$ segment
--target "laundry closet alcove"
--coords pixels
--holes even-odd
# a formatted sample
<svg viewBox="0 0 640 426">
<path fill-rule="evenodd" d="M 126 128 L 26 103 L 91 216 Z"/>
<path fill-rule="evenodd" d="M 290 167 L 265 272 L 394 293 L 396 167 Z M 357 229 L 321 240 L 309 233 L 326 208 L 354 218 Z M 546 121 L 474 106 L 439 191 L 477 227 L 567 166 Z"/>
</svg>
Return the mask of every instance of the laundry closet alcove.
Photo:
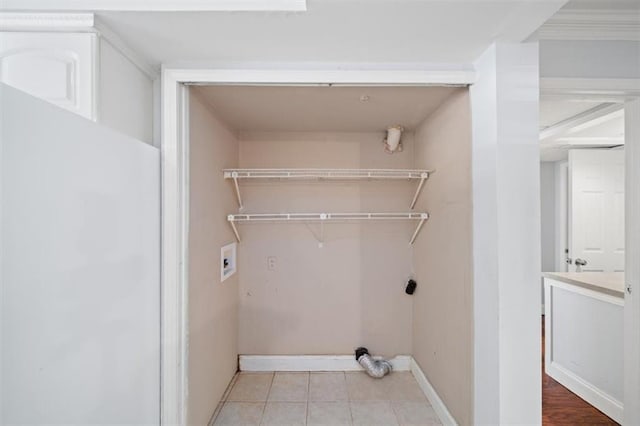
<svg viewBox="0 0 640 426">
<path fill-rule="evenodd" d="M 354 348 L 365 345 L 376 355 L 414 359 L 424 371 L 441 364 L 440 357 L 450 358 L 447 367 L 429 370 L 429 380 L 462 384 L 471 368 L 471 235 L 470 118 L 467 87 L 261 86 L 210 85 L 189 87 L 189 400 L 189 418 L 205 419 L 212 401 L 220 401 L 239 366 L 237 356 L 353 356 Z M 237 240 L 237 273 L 220 283 L 220 248 Z M 402 149 L 390 154 L 384 147 L 387 127 L 402 125 Z M 415 295 L 403 291 L 410 277 L 419 282 Z M 459 397 L 461 406 L 467 406 L 469 397 L 464 390 Z"/>
</svg>

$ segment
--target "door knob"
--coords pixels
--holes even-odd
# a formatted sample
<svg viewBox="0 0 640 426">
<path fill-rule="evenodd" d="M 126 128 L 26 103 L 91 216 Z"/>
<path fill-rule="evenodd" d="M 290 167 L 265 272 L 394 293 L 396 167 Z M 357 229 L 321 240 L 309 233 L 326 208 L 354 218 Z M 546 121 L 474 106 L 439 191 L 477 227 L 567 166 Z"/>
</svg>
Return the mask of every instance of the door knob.
<svg viewBox="0 0 640 426">
<path fill-rule="evenodd" d="M 583 259 L 579 258 L 576 258 L 574 262 L 576 266 L 576 272 L 582 272 L 582 267 L 586 265 L 587 265 L 587 261 Z"/>
</svg>

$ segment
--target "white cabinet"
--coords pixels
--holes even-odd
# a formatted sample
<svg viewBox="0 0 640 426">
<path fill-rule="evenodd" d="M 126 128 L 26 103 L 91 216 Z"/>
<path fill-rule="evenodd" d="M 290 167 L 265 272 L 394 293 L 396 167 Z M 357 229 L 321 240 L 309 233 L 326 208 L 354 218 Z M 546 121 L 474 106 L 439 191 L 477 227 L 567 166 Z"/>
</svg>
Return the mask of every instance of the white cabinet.
<svg viewBox="0 0 640 426">
<path fill-rule="evenodd" d="M 107 28 L 97 28 L 92 14 L 30 13 L 0 12 L 0 81 L 6 84 L 147 143 L 154 143 L 154 135 L 154 103 L 160 102 L 156 92 L 160 85 L 153 86 L 158 76 L 158 67 L 147 62 L 146 58 L 133 51 L 115 34 Z"/>
<path fill-rule="evenodd" d="M 96 120 L 96 57 L 97 35 L 93 33 L 14 32 L 1 32 L 0 37 L 0 81 L 90 119 Z"/>
</svg>

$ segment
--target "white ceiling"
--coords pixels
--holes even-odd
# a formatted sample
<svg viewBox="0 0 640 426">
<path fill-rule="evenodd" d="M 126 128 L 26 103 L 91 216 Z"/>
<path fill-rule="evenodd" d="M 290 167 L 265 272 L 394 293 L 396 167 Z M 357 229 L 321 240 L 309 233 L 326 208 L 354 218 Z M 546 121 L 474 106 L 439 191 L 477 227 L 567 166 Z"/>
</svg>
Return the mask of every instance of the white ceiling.
<svg viewBox="0 0 640 426">
<path fill-rule="evenodd" d="M 540 102 L 540 116 L 539 114 L 540 128 L 543 129 L 549 127 L 562 121 L 570 118 L 583 112 L 591 109 L 601 104 L 601 101 L 593 100 L 555 100 L 541 99 Z"/>
<path fill-rule="evenodd" d="M 229 127 L 239 131 L 336 131 L 345 132 L 368 131 L 383 131 L 389 126 L 400 124 L 407 130 L 412 130 L 419 124 L 455 91 L 464 89 L 448 87 L 370 87 L 308 86 L 191 86 L 203 98 Z M 364 96 L 368 97 L 366 101 L 360 100 Z"/>
<path fill-rule="evenodd" d="M 416 67 L 420 63 L 441 64 L 470 64 L 495 40 L 523 41 L 567 1 L 564 0 L 308 0 L 306 12 L 97 12 L 98 21 L 110 28 L 135 50 L 145 55 L 154 63 L 180 63 L 192 61 L 226 63 L 248 62 L 253 63 L 275 62 L 340 63 L 342 67 L 352 63 L 393 63 Z"/>
<path fill-rule="evenodd" d="M 593 111 L 595 107 L 611 105 L 588 101 L 548 100 L 543 99 L 540 103 L 540 119 L 541 131 L 561 122 L 570 123 L 560 131 L 549 138 L 541 140 L 541 161 L 556 161 L 565 160 L 568 156 L 569 149 L 608 147 L 624 144 L 624 110 L 621 108 L 614 112 L 608 112 L 601 115 L 596 113 L 591 120 L 584 122 L 574 119 L 587 111 Z"/>
<path fill-rule="evenodd" d="M 541 161 L 555 161 L 567 159 L 569 149 L 607 147 L 624 144 L 624 112 L 621 104 L 609 103 L 597 98 L 591 99 L 585 95 L 576 94 L 571 98 L 541 98 L 540 103 L 540 122 L 541 136 Z M 617 24 L 607 19 L 611 16 L 627 15 L 632 20 L 640 11 L 640 0 L 570 0 L 556 16 L 568 13 L 578 17 L 585 13 L 584 17 L 589 21 L 581 40 L 590 40 L 589 35 L 596 41 L 603 34 L 597 30 L 610 29 Z M 615 64 L 609 64 L 605 67 L 614 67 Z"/>
<path fill-rule="evenodd" d="M 636 0 L 572 0 L 563 8 L 566 10 L 586 9 L 593 10 L 605 10 L 609 11 L 622 10 L 640 10 L 640 1 Z"/>
</svg>

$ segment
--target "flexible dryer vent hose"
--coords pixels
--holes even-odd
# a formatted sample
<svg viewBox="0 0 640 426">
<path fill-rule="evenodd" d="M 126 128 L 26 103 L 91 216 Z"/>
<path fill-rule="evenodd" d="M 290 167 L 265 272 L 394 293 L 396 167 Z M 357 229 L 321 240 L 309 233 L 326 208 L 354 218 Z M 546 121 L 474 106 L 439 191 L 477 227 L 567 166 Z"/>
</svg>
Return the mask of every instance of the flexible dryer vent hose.
<svg viewBox="0 0 640 426">
<path fill-rule="evenodd" d="M 355 354 L 356 359 L 361 366 L 362 366 L 369 376 L 376 378 L 381 378 L 390 372 L 391 372 L 392 368 L 391 364 L 389 361 L 382 359 L 374 359 L 369 353 L 367 349 L 368 348 L 360 347 L 356 349 Z"/>
</svg>

